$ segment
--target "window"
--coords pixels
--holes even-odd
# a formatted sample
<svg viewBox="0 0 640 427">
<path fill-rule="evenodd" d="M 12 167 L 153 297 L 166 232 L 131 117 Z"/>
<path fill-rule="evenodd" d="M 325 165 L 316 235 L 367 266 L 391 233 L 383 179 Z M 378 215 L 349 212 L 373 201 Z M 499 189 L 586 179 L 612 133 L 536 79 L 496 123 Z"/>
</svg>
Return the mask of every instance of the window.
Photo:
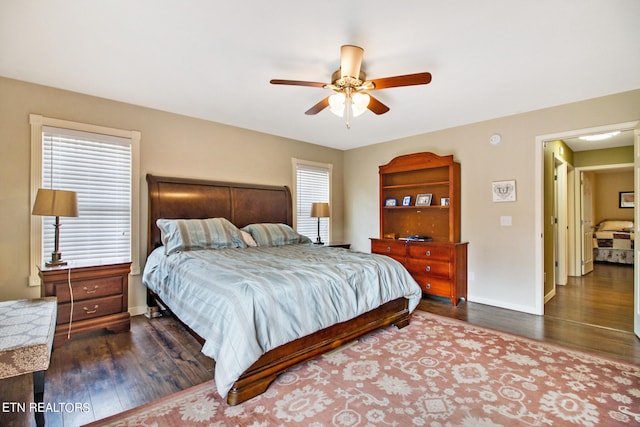
<svg viewBox="0 0 640 427">
<path fill-rule="evenodd" d="M 79 262 L 85 265 L 97 265 L 124 259 L 132 261 L 132 273 L 139 273 L 138 252 L 138 206 L 137 173 L 138 149 L 140 136 L 139 132 L 117 130 L 46 118 L 32 115 L 32 202 L 39 187 L 68 190 L 77 192 L 79 216 L 74 218 L 61 218 L 60 245 L 63 260 L 70 262 Z M 32 250 L 33 265 L 41 265 L 43 261 L 49 259 L 54 245 L 54 217 L 43 217 L 33 216 L 32 221 Z"/>
<path fill-rule="evenodd" d="M 294 193 L 296 210 L 295 226 L 297 231 L 315 241 L 318 234 L 318 219 L 310 217 L 312 203 L 317 202 L 326 202 L 331 204 L 331 199 L 330 194 L 332 165 L 306 161 L 297 159 L 293 159 L 295 174 L 295 189 Z M 323 242 L 330 242 L 330 218 L 322 218 L 320 221 L 320 236 Z"/>
</svg>

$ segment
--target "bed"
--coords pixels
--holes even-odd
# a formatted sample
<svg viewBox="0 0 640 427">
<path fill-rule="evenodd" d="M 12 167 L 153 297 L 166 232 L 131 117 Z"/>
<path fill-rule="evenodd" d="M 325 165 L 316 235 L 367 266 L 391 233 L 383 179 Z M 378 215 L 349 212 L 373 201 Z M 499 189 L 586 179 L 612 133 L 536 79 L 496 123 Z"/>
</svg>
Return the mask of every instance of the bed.
<svg viewBox="0 0 640 427">
<path fill-rule="evenodd" d="M 594 261 L 624 264 L 634 264 L 634 225 L 633 221 L 623 220 L 604 220 L 597 225 L 594 232 Z"/>
<path fill-rule="evenodd" d="M 218 391 L 232 406 L 264 392 L 279 374 L 296 365 L 349 342 L 372 331 L 392 324 L 399 328 L 408 325 L 411 313 L 421 298 L 421 290 L 402 266 L 389 257 L 315 245 L 292 230 L 292 203 L 290 191 L 286 186 L 254 185 L 147 175 L 149 193 L 148 220 L 148 256 L 142 281 L 148 289 L 148 306 L 159 303 L 175 315 L 203 344 L 202 352 L 216 361 L 215 376 Z M 211 228 L 205 233 L 193 233 L 187 245 L 184 239 L 174 246 L 175 230 L 186 225 Z M 199 236 L 208 234 L 225 237 L 205 240 L 225 241 L 228 247 L 202 249 L 198 245 Z M 279 238 L 281 228 L 286 238 L 292 238 L 283 244 L 271 244 Z"/>
</svg>

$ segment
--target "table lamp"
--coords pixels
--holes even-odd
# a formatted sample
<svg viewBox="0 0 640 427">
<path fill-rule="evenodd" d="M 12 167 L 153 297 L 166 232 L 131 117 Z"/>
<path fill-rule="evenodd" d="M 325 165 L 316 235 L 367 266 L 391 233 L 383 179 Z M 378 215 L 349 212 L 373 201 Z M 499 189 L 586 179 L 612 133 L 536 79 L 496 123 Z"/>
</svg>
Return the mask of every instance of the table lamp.
<svg viewBox="0 0 640 427">
<path fill-rule="evenodd" d="M 321 239 L 320 234 L 320 218 L 326 218 L 330 217 L 329 203 L 316 202 L 312 203 L 312 204 L 310 217 L 318 218 L 317 233 L 317 240 L 313 243 L 318 244 L 324 244 Z"/>
<path fill-rule="evenodd" d="M 54 231 L 54 249 L 51 260 L 44 264 L 48 267 L 64 266 L 68 263 L 62 260 L 61 254 L 59 251 L 59 240 L 60 216 L 67 217 L 77 217 L 78 215 L 76 192 L 63 190 L 44 189 L 40 188 L 37 193 L 32 212 L 33 215 L 46 216 L 55 216 Z"/>
</svg>

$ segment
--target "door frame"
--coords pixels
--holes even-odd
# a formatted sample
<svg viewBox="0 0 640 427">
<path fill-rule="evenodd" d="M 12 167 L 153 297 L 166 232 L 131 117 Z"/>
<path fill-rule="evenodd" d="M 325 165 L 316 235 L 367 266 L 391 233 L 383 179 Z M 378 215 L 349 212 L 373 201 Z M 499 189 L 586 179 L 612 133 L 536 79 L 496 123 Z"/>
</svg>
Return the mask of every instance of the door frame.
<svg viewBox="0 0 640 427">
<path fill-rule="evenodd" d="M 535 314 L 544 315 L 544 202 L 544 146 L 545 142 L 577 137 L 588 134 L 624 130 L 634 130 L 635 140 L 635 187 L 640 189 L 640 120 L 638 121 L 626 122 L 596 127 L 586 128 L 568 131 L 536 136 L 535 141 L 534 201 L 535 213 L 534 241 L 535 245 L 535 292 L 536 298 L 534 310 Z M 634 324 L 636 335 L 640 336 L 640 294 L 639 290 L 640 276 L 640 270 L 638 266 L 638 259 L 640 255 L 640 245 L 637 245 L 634 260 L 634 300 L 635 304 L 634 315 Z M 640 208 L 635 210 L 635 231 L 639 234 L 640 226 Z"/>
</svg>

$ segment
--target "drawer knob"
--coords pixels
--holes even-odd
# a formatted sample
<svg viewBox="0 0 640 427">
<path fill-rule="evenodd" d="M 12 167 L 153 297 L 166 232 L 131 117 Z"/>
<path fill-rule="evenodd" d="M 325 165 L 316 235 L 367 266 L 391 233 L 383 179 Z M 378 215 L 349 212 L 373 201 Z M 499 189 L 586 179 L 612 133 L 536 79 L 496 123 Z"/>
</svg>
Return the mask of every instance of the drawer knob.
<svg viewBox="0 0 640 427">
<path fill-rule="evenodd" d="M 426 269 L 427 272 L 430 272 L 431 270 L 431 266 L 427 266 Z"/>
<path fill-rule="evenodd" d="M 389 253 L 391 248 L 390 247 L 389 245 L 386 249 L 386 253 L 387 251 Z"/>
<path fill-rule="evenodd" d="M 431 285 L 430 283 L 426 283 L 426 288 L 429 289 L 430 289 Z"/>
<path fill-rule="evenodd" d="M 91 294 L 96 292 L 99 287 L 99 285 L 94 285 L 94 288 L 92 289 L 90 289 L 85 286 L 83 289 L 84 290 L 86 294 Z"/>
<path fill-rule="evenodd" d="M 431 254 L 430 250 L 427 250 L 425 254 L 427 256 L 431 256 Z"/>
<path fill-rule="evenodd" d="M 85 312 L 85 314 L 91 314 L 96 313 L 99 306 L 99 305 L 96 304 L 92 310 L 88 309 L 87 307 L 83 307 L 83 309 Z"/>
</svg>

